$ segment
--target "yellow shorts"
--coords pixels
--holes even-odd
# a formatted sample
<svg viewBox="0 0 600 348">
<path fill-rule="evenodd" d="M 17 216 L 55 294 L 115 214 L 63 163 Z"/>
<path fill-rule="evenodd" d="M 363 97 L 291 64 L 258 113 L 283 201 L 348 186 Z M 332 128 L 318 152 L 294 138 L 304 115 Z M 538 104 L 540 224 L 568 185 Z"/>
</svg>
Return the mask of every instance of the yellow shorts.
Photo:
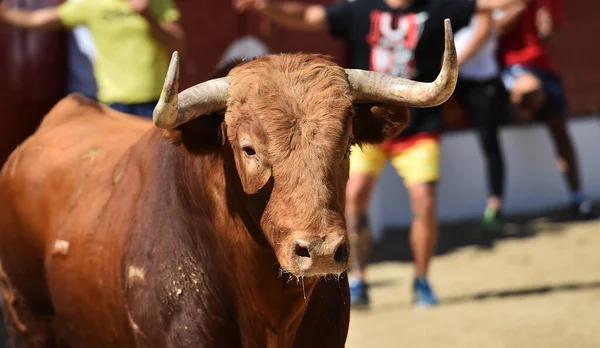
<svg viewBox="0 0 600 348">
<path fill-rule="evenodd" d="M 370 175 L 376 178 L 381 173 L 388 159 L 390 159 L 399 176 L 403 178 L 405 186 L 409 187 L 415 184 L 434 182 L 438 181 L 439 177 L 439 142 L 435 139 L 420 139 L 407 148 L 395 154 L 391 155 L 389 151 L 377 145 L 371 145 L 363 146 L 362 150 L 356 145 L 352 147 L 350 158 L 350 173 L 360 173 Z"/>
</svg>

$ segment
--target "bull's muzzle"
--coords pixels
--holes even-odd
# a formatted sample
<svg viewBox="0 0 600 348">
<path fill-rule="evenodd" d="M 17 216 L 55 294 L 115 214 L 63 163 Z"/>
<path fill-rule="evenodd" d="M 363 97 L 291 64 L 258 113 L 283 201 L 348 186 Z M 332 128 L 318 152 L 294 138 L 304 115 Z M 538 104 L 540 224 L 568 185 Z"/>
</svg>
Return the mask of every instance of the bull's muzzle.
<svg viewBox="0 0 600 348">
<path fill-rule="evenodd" d="M 291 255 L 293 267 L 297 269 L 292 271 L 293 274 L 310 276 L 333 274 L 339 274 L 345 271 L 348 266 L 349 254 L 349 246 L 347 238 L 344 235 L 332 234 L 320 237 L 316 236 L 295 239 L 291 244 Z"/>
</svg>

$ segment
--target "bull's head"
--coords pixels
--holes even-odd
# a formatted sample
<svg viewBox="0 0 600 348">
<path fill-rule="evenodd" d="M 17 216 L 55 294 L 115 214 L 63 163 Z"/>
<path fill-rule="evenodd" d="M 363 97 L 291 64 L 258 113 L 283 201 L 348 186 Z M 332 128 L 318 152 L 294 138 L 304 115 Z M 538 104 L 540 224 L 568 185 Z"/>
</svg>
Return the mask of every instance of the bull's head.
<svg viewBox="0 0 600 348">
<path fill-rule="evenodd" d="M 267 56 L 236 66 L 227 77 L 210 80 L 178 93 L 179 66 L 177 52 L 173 56 L 160 101 L 154 112 L 154 123 L 160 128 L 175 129 L 199 117 L 225 110 L 224 120 L 214 130 L 215 135 L 224 129 L 222 141 L 233 154 L 238 175 L 248 199 L 248 209 L 273 248 L 281 266 L 296 276 L 339 274 L 347 268 L 349 250 L 343 212 L 349 165 L 348 155 L 350 144 L 378 143 L 397 135 L 408 123 L 408 107 L 432 107 L 444 103 L 454 91 L 458 70 L 450 22 L 445 20 L 445 52 L 441 71 L 436 80 L 430 83 L 416 82 L 375 72 L 344 69 L 327 59 L 314 55 L 283 55 Z M 258 193 L 268 190 L 267 198 Z"/>
</svg>

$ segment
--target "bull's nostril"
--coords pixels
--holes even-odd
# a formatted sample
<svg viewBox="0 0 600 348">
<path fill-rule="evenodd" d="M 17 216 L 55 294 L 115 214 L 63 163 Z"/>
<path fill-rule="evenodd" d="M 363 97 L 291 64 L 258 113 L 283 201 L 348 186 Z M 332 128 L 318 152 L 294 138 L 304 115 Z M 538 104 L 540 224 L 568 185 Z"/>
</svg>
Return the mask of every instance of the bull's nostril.
<svg viewBox="0 0 600 348">
<path fill-rule="evenodd" d="M 348 244 L 343 244 L 339 246 L 334 255 L 334 260 L 339 263 L 343 263 L 347 262 L 349 254 L 349 251 Z"/>
<path fill-rule="evenodd" d="M 303 247 L 298 244 L 296 244 L 294 252 L 295 252 L 296 256 L 310 258 L 310 254 L 307 248 L 305 247 Z"/>
</svg>

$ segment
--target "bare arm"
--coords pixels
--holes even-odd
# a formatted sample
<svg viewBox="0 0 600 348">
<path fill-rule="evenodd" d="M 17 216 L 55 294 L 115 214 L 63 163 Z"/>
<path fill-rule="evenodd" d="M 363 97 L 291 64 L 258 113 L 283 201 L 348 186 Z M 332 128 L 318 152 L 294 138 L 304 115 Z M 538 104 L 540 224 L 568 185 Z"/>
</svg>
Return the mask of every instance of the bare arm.
<svg viewBox="0 0 600 348">
<path fill-rule="evenodd" d="M 152 29 L 152 32 L 156 39 L 160 42 L 162 46 L 169 50 L 170 52 L 177 51 L 182 52 L 184 47 L 184 33 L 181 27 L 178 23 L 174 22 L 165 22 L 161 23 L 155 18 L 150 14 L 144 15 L 150 24 Z"/>
<path fill-rule="evenodd" d="M 156 40 L 166 49 L 170 52 L 177 51 L 181 52 L 184 47 L 184 33 L 178 22 L 161 22 L 151 13 L 149 5 L 150 0 L 128 0 L 132 9 L 146 19 L 149 23 L 151 27 L 152 33 Z"/>
<path fill-rule="evenodd" d="M 489 11 L 497 9 L 503 9 L 518 5 L 519 4 L 526 6 L 531 0 L 476 0 L 476 7 L 477 11 Z"/>
<path fill-rule="evenodd" d="M 62 24 L 59 17 L 57 9 L 53 7 L 35 10 L 26 10 L 11 8 L 8 5 L 7 1 L 0 3 L 0 20 L 16 27 L 31 29 L 52 29 L 61 28 Z"/>
<path fill-rule="evenodd" d="M 238 11 L 253 10 L 259 12 L 275 22 L 285 27 L 295 29 L 316 31 L 327 29 L 327 21 L 325 7 L 320 5 L 309 5 L 291 1 L 272 2 L 268 0 L 233 0 L 234 6 Z M 532 0 L 474 0 L 476 3 L 476 8 L 477 12 L 486 12 L 496 9 L 500 9 L 511 6 L 515 4 L 527 3 Z"/>
<path fill-rule="evenodd" d="M 560 32 L 560 28 L 555 22 L 548 8 L 541 6 L 538 10 L 536 14 L 536 24 L 538 32 L 538 35 L 544 43 L 549 44 L 557 37 Z"/>
<path fill-rule="evenodd" d="M 324 30 L 327 28 L 325 7 L 318 5 L 310 5 L 289 1 L 277 2 L 273 3 L 266 0 L 234 0 L 234 5 L 236 9 L 242 11 L 250 9 L 258 12 L 282 26 L 293 29 L 312 31 Z"/>
<path fill-rule="evenodd" d="M 527 6 L 521 3 L 517 3 L 505 9 L 504 13 L 502 17 L 498 19 L 494 19 L 494 30 L 500 35 L 501 35 L 507 32 L 516 24 L 518 19 Z"/>
<path fill-rule="evenodd" d="M 473 19 L 477 21 L 476 27 L 473 35 L 471 39 L 465 48 L 459 54 L 458 59 L 459 65 L 462 65 L 464 62 L 469 60 L 480 49 L 490 36 L 492 29 L 492 17 L 490 12 L 478 12 Z"/>
</svg>

